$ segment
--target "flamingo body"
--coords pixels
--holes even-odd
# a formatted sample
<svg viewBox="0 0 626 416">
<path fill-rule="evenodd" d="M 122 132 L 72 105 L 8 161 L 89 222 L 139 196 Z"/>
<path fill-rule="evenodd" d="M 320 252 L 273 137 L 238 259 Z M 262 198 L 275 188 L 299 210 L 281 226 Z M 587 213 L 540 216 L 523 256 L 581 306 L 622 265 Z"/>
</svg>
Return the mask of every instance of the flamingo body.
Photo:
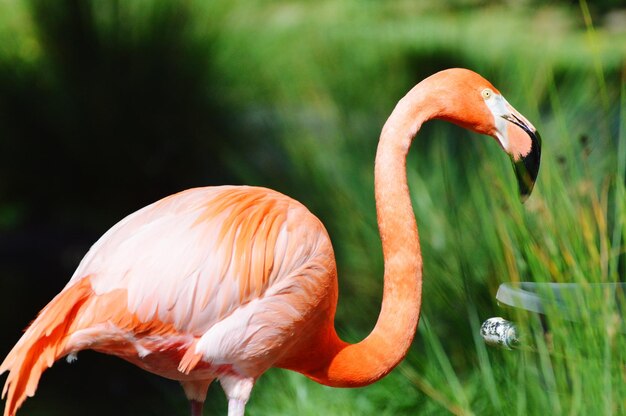
<svg viewBox="0 0 626 416">
<path fill-rule="evenodd" d="M 328 298 L 336 295 L 336 287 L 332 246 L 323 225 L 301 204 L 277 192 L 264 188 L 223 186 L 191 189 L 166 198 L 140 210 L 118 223 L 97 242 L 81 263 L 65 290 L 87 277 L 97 299 L 121 291 L 127 297 L 112 307 L 112 318 L 132 314 L 139 323 L 157 322 L 165 324 L 180 337 L 197 341 L 196 349 L 211 363 L 232 365 L 256 373 L 255 368 L 276 359 L 272 346 L 287 343 L 298 330 L 296 323 L 320 317 L 328 320 L 334 308 L 328 305 Z M 131 341 L 139 355 L 148 355 L 159 347 L 149 345 L 154 339 Z M 69 341 L 80 346 L 92 340 L 92 334 L 82 338 L 80 333 L 74 333 Z M 93 324 L 85 322 L 79 326 L 91 331 Z M 173 332 L 164 334 L 164 343 L 173 336 Z"/>
<path fill-rule="evenodd" d="M 337 299 L 336 267 L 331 242 L 321 222 L 297 201 L 266 188 L 225 186 L 190 189 L 163 199 L 132 214 L 111 228 L 89 251 L 64 289 L 43 309 L 0 366 L 0 372 L 10 371 L 2 393 L 8 397 L 3 416 L 13 416 L 26 397 L 34 395 L 41 373 L 63 355 L 73 360 L 79 350 L 90 349 L 119 356 L 146 370 L 181 382 L 195 416 L 200 416 L 208 385 L 218 378 L 229 400 L 229 416 L 242 416 L 253 385 L 261 374 L 273 366 L 297 371 L 318 382 L 335 387 L 367 386 L 385 376 L 404 358 L 412 342 L 419 319 L 422 288 L 422 262 L 419 239 L 406 179 L 406 156 L 413 139 L 423 123 L 436 117 L 495 138 L 513 160 L 521 193 L 526 197 L 532 189 L 539 167 L 540 141 L 533 126 L 487 81 L 472 71 L 457 68 L 439 72 L 421 82 L 400 100 L 382 130 L 375 162 L 375 198 L 385 266 L 383 299 L 380 316 L 372 332 L 360 342 L 351 345 L 338 338 L 333 323 Z"/>
<path fill-rule="evenodd" d="M 32 339 L 37 339 L 41 334 L 35 329 L 68 326 L 55 349 L 54 358 L 89 349 L 119 356 L 150 372 L 175 380 L 205 382 L 220 378 L 238 381 L 254 380 L 286 354 L 306 330 L 332 324 L 337 290 L 333 251 L 324 226 L 303 205 L 277 192 L 263 188 L 224 186 L 191 189 L 165 198 L 130 215 L 111 228 L 90 250 L 67 285 L 29 330 L 3 364 L 1 371 L 11 368 Z M 12 414 L 11 404 L 20 405 L 20 383 L 13 384 L 12 371 L 5 388 L 10 395 L 5 413 Z M 38 376 L 33 371 L 27 395 L 36 388 Z M 70 313 L 57 313 L 54 305 L 72 308 Z"/>
</svg>

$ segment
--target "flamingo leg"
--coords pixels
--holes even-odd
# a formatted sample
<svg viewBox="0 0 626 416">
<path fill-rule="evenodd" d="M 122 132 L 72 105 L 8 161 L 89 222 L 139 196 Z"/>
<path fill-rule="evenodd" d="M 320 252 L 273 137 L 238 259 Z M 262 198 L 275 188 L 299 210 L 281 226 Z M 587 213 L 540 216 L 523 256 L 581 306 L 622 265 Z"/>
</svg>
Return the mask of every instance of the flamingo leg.
<svg viewBox="0 0 626 416">
<path fill-rule="evenodd" d="M 191 416 L 202 416 L 203 407 L 207 392 L 209 386 L 213 379 L 209 379 L 207 380 L 196 380 L 190 381 L 188 380 L 180 382 L 185 392 L 186 396 L 189 401 L 191 409 Z"/>
<path fill-rule="evenodd" d="M 228 416 L 244 416 L 246 402 L 245 402 L 241 400 L 233 399 L 229 399 L 228 404 Z"/>
<path fill-rule="evenodd" d="M 220 383 L 228 399 L 228 416 L 243 416 L 245 411 L 245 407 L 250 395 L 255 382 L 254 378 L 229 375 L 220 377 Z"/>
<path fill-rule="evenodd" d="M 203 406 L 204 402 L 194 400 L 190 400 L 191 414 L 191 416 L 202 416 Z"/>
</svg>

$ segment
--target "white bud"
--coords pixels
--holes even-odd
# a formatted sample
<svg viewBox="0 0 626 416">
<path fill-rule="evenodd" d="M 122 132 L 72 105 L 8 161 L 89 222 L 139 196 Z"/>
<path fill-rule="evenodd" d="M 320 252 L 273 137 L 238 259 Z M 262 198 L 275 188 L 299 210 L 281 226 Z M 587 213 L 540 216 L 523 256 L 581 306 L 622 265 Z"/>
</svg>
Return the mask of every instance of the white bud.
<svg viewBox="0 0 626 416">
<path fill-rule="evenodd" d="M 501 347 L 507 349 L 511 349 L 519 345 L 518 333 L 515 324 L 500 317 L 488 318 L 481 326 L 480 333 L 487 345 Z"/>
</svg>

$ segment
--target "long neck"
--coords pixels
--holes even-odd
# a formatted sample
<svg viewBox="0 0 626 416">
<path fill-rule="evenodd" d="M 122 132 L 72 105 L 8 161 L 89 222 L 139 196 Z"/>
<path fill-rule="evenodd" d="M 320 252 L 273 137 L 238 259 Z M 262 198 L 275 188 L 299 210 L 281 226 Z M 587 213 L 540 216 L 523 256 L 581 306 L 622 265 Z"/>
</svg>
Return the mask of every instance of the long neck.
<svg viewBox="0 0 626 416">
<path fill-rule="evenodd" d="M 422 260 L 416 223 L 411 203 L 406 174 L 406 157 L 412 140 L 422 123 L 430 117 L 424 109 L 419 91 L 415 89 L 399 102 L 383 129 L 377 151 L 375 167 L 375 192 L 378 221 L 384 257 L 384 289 L 381 311 L 374 329 L 363 341 L 349 345 L 338 338 L 333 327 L 328 336 L 329 340 L 324 347 L 326 351 L 322 368 L 305 372 L 310 377 L 323 384 L 339 387 L 355 387 L 370 384 L 385 376 L 404 358 L 414 337 L 420 314 L 422 287 Z"/>
</svg>

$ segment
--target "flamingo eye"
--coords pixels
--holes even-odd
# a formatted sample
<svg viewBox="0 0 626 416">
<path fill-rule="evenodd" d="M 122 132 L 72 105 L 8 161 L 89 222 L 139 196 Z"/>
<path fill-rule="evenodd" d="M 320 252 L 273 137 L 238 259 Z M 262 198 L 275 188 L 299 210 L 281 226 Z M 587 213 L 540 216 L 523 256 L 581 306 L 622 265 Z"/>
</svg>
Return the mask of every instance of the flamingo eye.
<svg viewBox="0 0 626 416">
<path fill-rule="evenodd" d="M 481 94 L 483 98 L 484 99 L 486 100 L 492 97 L 494 94 L 492 90 L 488 88 L 486 88 L 482 90 Z"/>
</svg>

